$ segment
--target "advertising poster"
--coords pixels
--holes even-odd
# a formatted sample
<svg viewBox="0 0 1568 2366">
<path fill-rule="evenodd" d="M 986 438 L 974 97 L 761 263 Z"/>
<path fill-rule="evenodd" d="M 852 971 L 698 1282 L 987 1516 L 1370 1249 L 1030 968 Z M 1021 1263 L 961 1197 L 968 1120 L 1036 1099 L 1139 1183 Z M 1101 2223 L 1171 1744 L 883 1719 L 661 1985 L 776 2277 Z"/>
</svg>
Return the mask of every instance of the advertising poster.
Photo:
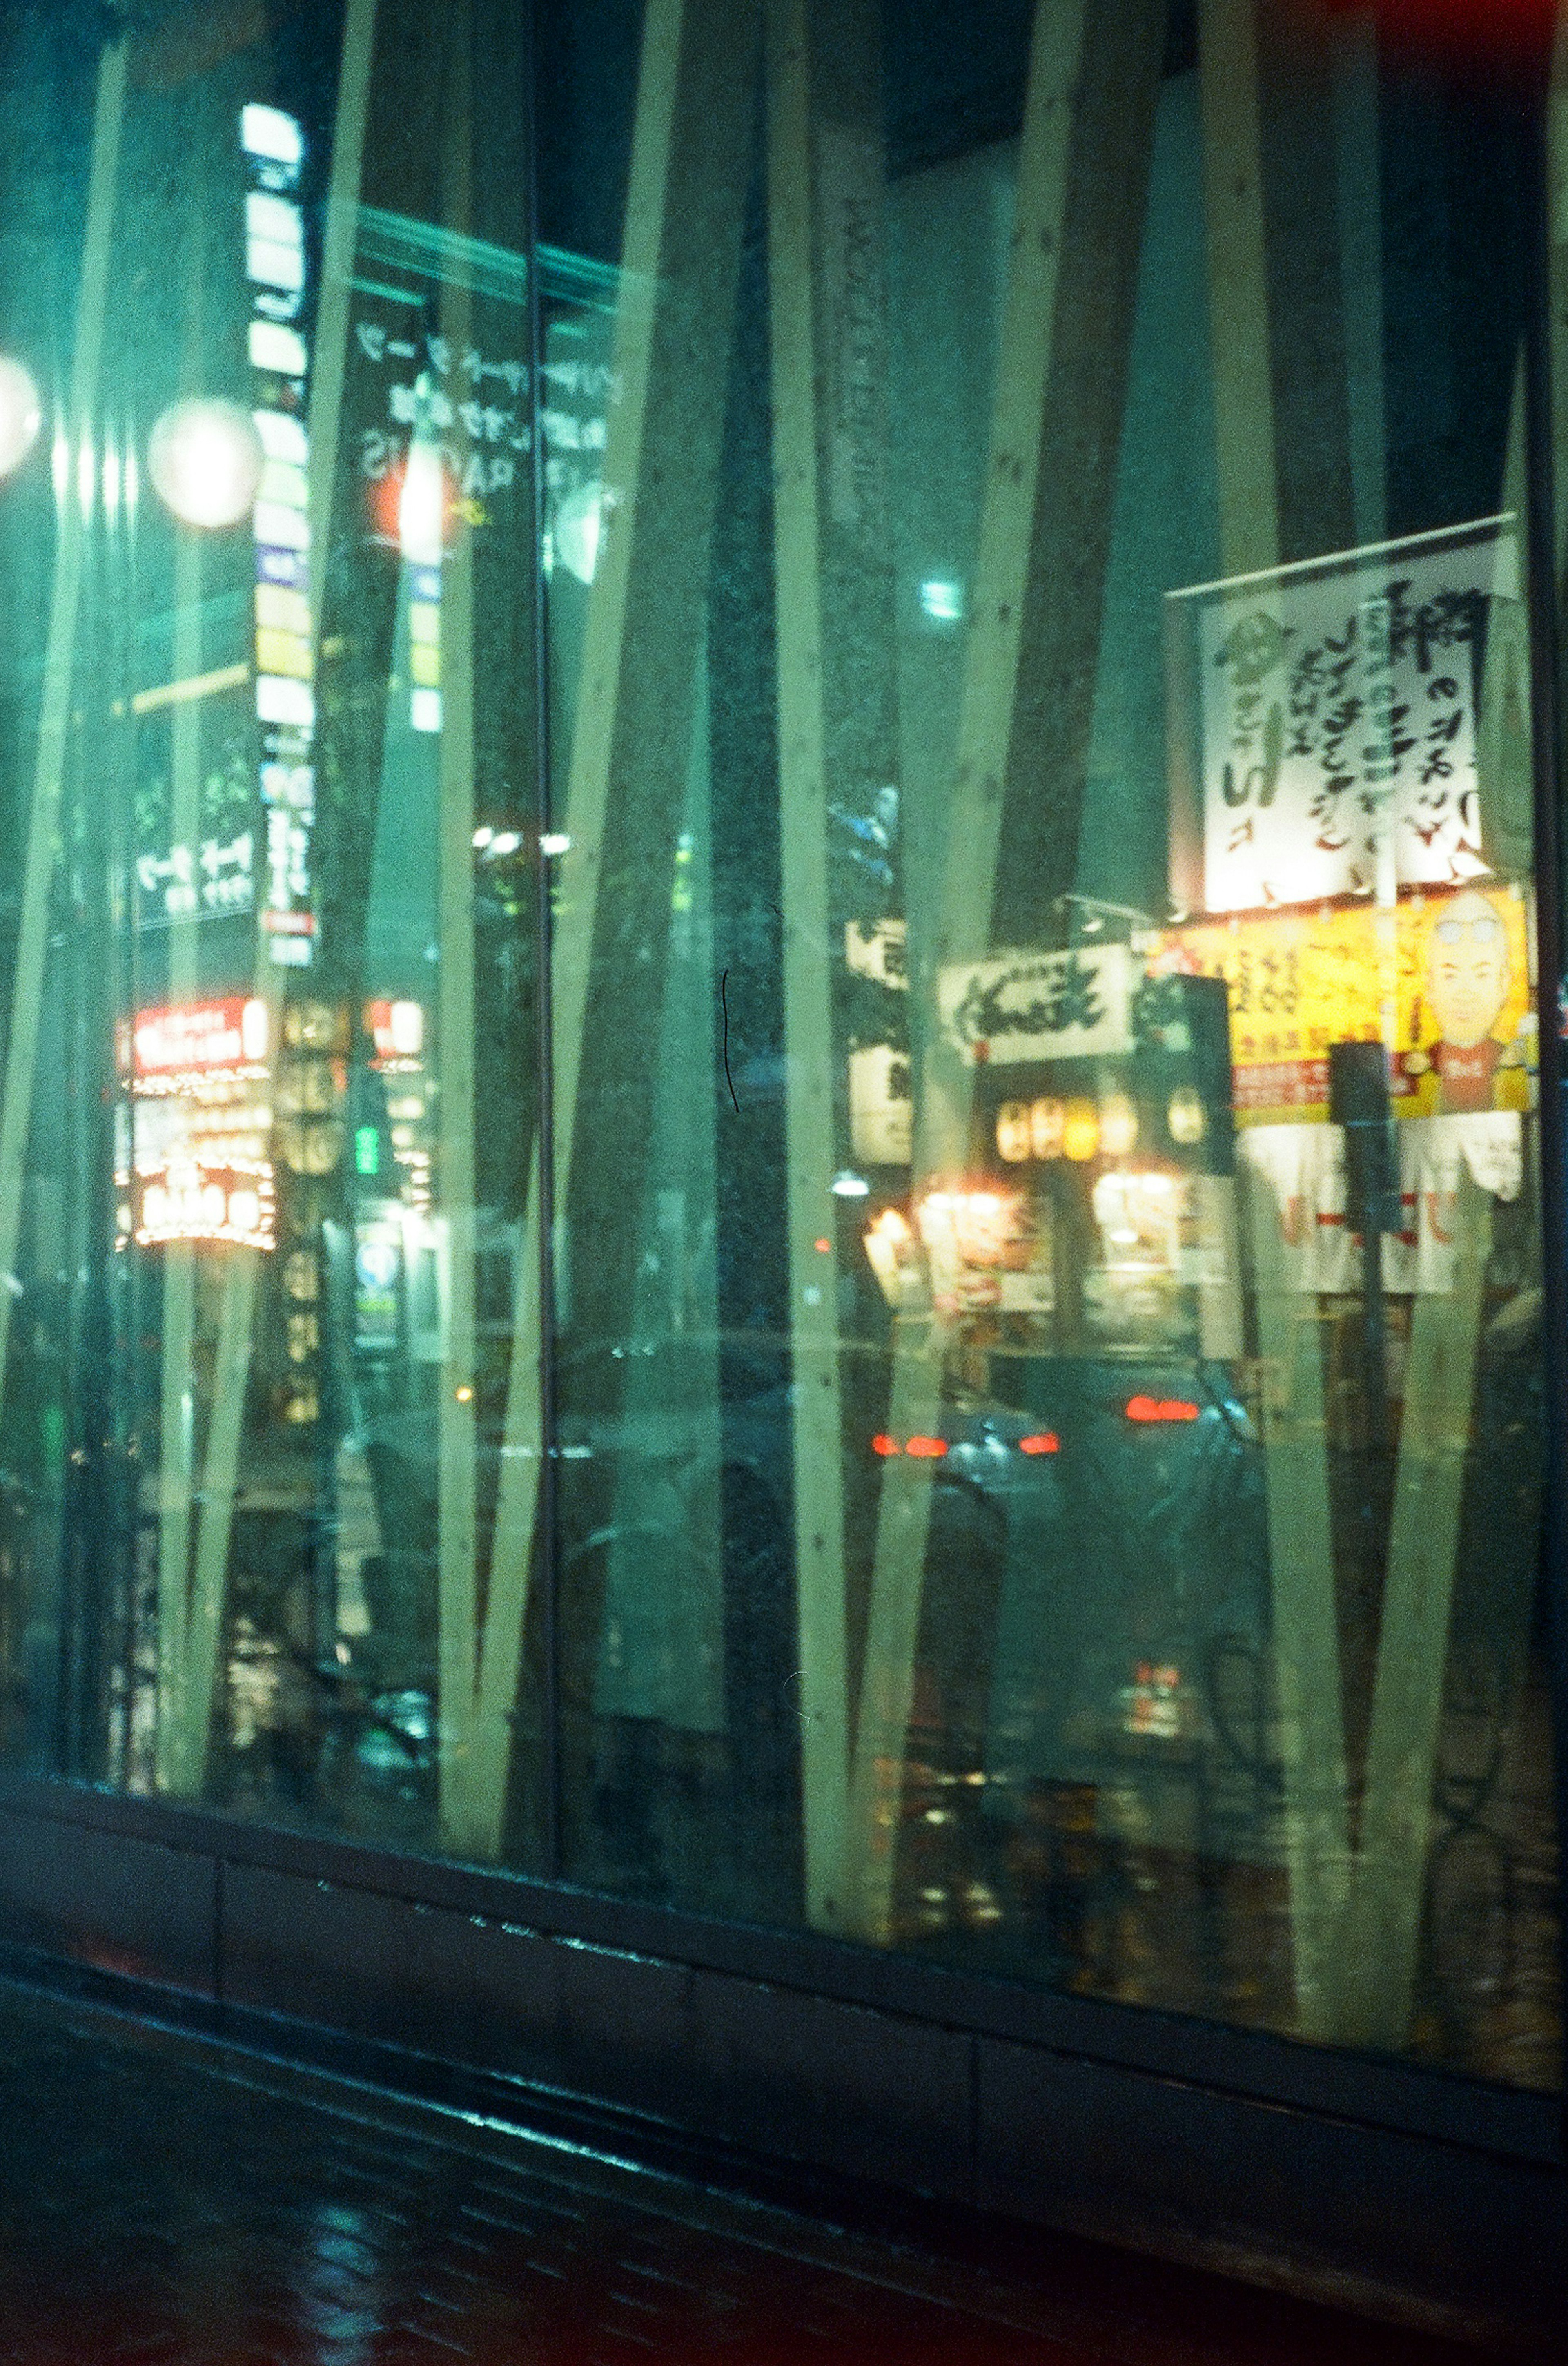
<svg viewBox="0 0 1568 2366">
<path fill-rule="evenodd" d="M 1157 933 L 1148 949 L 1149 972 L 1224 977 L 1228 992 L 1236 1117 L 1239 1126 L 1328 1120 L 1328 1047 L 1337 1042 L 1382 1040 L 1392 1048 L 1392 1114 L 1406 1118 L 1525 1110 L 1533 1104 L 1535 1046 L 1529 905 L 1518 884 L 1482 881 L 1444 894 L 1416 891 L 1387 909 L 1362 903 L 1197 921 Z"/>
</svg>

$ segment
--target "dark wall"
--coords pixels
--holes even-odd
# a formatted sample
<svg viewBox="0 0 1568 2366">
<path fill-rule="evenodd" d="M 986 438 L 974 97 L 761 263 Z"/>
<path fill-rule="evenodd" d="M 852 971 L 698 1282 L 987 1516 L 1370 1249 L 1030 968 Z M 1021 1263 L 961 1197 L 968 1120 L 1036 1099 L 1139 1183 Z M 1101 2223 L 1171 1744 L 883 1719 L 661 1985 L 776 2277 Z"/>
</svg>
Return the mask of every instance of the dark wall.
<svg viewBox="0 0 1568 2366">
<path fill-rule="evenodd" d="M 440 2065 L 486 2076 L 518 2119 L 564 2107 L 610 2116 L 618 2146 L 682 2140 L 716 2147 L 739 2180 L 768 2160 L 942 2206 L 968 2223 L 977 2211 L 1097 2237 L 1550 2356 L 1568 2292 L 1568 2195 L 1557 2102 L 1232 2032 L 1018 1991 L 825 1941 L 772 1936 L 504 1876 L 362 1850 L 61 1786 L 34 1783 L 0 1794 L 0 1970 L 35 1978 L 85 1966 L 134 2009 L 171 2011 L 286 2053 L 333 2056 L 392 2083 L 420 2084 Z"/>
</svg>

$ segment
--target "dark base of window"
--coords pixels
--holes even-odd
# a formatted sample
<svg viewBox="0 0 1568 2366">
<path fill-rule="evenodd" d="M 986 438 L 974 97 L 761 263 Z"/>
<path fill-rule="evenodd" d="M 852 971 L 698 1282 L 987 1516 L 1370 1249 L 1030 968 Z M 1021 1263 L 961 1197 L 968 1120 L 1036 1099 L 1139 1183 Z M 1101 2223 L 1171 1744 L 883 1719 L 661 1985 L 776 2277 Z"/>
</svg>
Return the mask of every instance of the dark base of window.
<svg viewBox="0 0 1568 2366">
<path fill-rule="evenodd" d="M 0 1793 L 0 1969 L 274 2055 L 493 2116 L 941 2248 L 1041 2265 L 1041 2227 L 1543 2358 L 1555 2354 L 1568 2288 L 1568 2194 L 1557 2102 L 1151 2015 L 1090 2007 L 803 1936 L 734 1929 L 499 1875 L 374 1852 L 151 1802 L 36 1781 Z"/>
</svg>

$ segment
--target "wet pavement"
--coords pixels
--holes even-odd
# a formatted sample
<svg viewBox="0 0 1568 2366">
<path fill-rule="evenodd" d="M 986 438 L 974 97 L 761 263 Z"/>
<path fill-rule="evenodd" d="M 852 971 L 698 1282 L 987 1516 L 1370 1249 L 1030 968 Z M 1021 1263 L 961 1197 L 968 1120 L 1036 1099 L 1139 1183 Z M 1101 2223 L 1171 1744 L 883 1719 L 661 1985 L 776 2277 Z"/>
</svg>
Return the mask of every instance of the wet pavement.
<svg viewBox="0 0 1568 2366">
<path fill-rule="evenodd" d="M 435 2366 L 456 2360 L 485 2366 L 1195 2366 L 1198 2360 L 1438 2366 L 1478 2356 L 1469 2347 L 1052 2236 L 999 2235 L 992 2256 L 974 2236 L 946 2251 L 721 2191 L 546 2135 L 390 2092 L 212 2037 L 145 2022 L 96 2004 L 0 1981 L 0 2360 L 37 2366 Z"/>
</svg>

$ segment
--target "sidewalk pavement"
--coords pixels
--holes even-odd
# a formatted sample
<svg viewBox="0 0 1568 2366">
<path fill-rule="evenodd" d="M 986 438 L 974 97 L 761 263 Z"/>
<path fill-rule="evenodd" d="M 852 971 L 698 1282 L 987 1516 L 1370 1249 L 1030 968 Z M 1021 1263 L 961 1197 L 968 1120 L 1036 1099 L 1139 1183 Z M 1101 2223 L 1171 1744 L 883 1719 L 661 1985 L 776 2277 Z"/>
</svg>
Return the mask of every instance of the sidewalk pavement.
<svg viewBox="0 0 1568 2366">
<path fill-rule="evenodd" d="M 0 1982 L 0 2360 L 19 2366 L 1461 2366 L 1479 2354 L 1457 2343 L 1049 2235 L 999 2234 L 994 2257 L 977 2257 L 973 2234 L 948 2253 L 722 2191 L 568 2141 L 295 2065 L 225 2040 L 148 2022 L 95 2003 Z"/>
</svg>

